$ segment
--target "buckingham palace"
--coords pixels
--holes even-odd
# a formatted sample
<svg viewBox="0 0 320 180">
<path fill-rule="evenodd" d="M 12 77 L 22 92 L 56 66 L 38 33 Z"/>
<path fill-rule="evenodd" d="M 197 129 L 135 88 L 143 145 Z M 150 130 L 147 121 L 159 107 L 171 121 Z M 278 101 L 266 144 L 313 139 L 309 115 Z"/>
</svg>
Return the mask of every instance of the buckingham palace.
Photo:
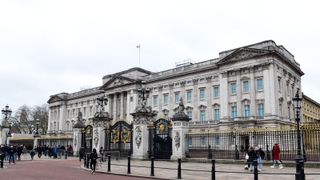
<svg viewBox="0 0 320 180">
<path fill-rule="evenodd" d="M 190 136 L 207 133 L 208 137 L 197 140 L 195 137 L 189 138 L 187 143 L 191 149 L 196 142 L 207 141 L 213 145 L 220 145 L 229 141 L 212 135 L 218 132 L 227 132 L 232 133 L 255 129 L 254 133 L 259 133 L 258 129 L 265 129 L 265 132 L 279 130 L 294 126 L 294 108 L 292 100 L 297 90 L 301 90 L 301 77 L 304 73 L 300 70 L 300 66 L 291 53 L 283 45 L 278 45 L 270 40 L 220 52 L 217 58 L 207 60 L 195 63 L 189 62 L 178 65 L 174 68 L 158 72 L 153 72 L 137 67 L 103 76 L 101 86 L 72 93 L 62 93 L 51 95 L 48 101 L 49 107 L 48 135 L 57 138 L 53 143 L 59 143 L 73 145 L 75 152 L 79 151 L 81 144 L 85 142 L 89 148 L 106 148 L 121 141 L 124 145 L 134 139 L 129 132 L 132 127 L 133 115 L 140 101 L 138 89 L 143 86 L 149 90 L 146 99 L 146 104 L 151 107 L 154 114 L 154 122 L 162 120 L 167 122 L 168 128 L 172 126 L 171 119 L 179 109 L 180 98 L 183 100 L 184 111 L 190 118 L 186 134 Z M 110 120 L 107 125 L 102 125 L 100 129 L 95 129 L 93 118 L 98 109 L 97 102 L 99 97 L 106 97 L 107 101 L 103 108 L 108 114 Z M 261 145 L 266 144 L 267 139 L 263 135 L 259 141 L 252 135 L 238 136 L 232 139 L 233 148 L 242 148 L 251 144 Z M 77 131 L 74 127 L 79 120 L 89 129 Z M 116 128 L 127 131 L 119 136 L 116 132 Z M 87 134 L 85 139 L 77 137 L 82 134 Z M 264 142 L 259 144 L 252 141 Z M 107 133 L 106 126 L 110 126 Z M 168 136 L 173 136 L 170 132 Z M 275 142 L 278 140 L 269 140 Z"/>
</svg>

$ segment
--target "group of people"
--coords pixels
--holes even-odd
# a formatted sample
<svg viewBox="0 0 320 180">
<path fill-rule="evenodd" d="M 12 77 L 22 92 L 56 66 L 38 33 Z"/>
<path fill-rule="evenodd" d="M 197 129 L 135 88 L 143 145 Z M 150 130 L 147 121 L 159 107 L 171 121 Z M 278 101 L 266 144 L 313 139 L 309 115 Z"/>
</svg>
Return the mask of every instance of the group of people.
<svg viewBox="0 0 320 180">
<path fill-rule="evenodd" d="M 261 147 L 254 147 L 256 148 L 250 147 L 247 152 L 246 155 L 247 164 L 245 167 L 245 169 L 247 169 L 251 172 L 253 172 L 254 164 L 255 159 L 257 161 L 258 171 L 262 171 L 263 165 L 265 158 L 265 153 L 262 149 Z M 271 167 L 271 168 L 275 168 L 277 165 L 281 170 L 283 167 L 280 157 L 280 147 L 278 143 L 274 144 L 272 151 L 272 156 L 273 164 Z"/>
<path fill-rule="evenodd" d="M 18 160 L 21 160 L 21 155 L 29 153 L 30 155 L 31 160 L 33 160 L 35 155 L 37 154 L 39 159 L 43 156 L 41 155 L 48 156 L 51 158 L 60 158 L 67 153 L 69 156 L 73 154 L 73 149 L 71 145 L 67 146 L 68 147 L 58 145 L 52 146 L 44 145 L 40 145 L 36 147 L 32 148 L 26 146 L 21 144 L 22 145 L 10 145 L 2 144 L 0 147 L 0 153 L 3 157 L 4 161 L 8 161 L 10 163 L 8 164 L 14 163 Z"/>
</svg>

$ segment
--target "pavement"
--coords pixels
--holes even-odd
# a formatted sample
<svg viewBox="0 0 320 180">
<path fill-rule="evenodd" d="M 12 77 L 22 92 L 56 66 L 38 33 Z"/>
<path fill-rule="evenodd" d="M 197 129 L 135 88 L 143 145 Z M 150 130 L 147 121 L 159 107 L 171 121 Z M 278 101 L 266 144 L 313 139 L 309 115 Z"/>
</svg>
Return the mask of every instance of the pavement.
<svg viewBox="0 0 320 180">
<path fill-rule="evenodd" d="M 87 179 L 94 180 L 145 180 L 146 178 L 133 177 L 114 175 L 110 174 L 96 173 L 92 174 L 80 168 L 81 163 L 79 162 L 78 158 L 73 158 L 73 157 L 66 159 L 68 160 L 62 159 L 51 159 L 47 157 L 42 156 L 40 160 L 37 156 L 32 162 L 28 156 L 26 156 L 20 161 L 18 161 L 14 164 L 6 164 L 6 168 L 2 169 L 0 167 L 0 180 L 89 180 Z"/>
<path fill-rule="evenodd" d="M 129 175 L 127 172 L 127 159 L 119 160 L 111 159 L 111 171 L 107 172 L 107 162 L 98 163 L 97 172 L 102 173 L 138 177 L 142 177 L 158 179 L 177 179 L 178 175 L 177 169 L 178 165 L 177 161 L 155 161 L 154 164 L 155 168 L 154 173 L 155 176 L 150 176 L 151 172 L 151 161 L 131 160 L 131 172 Z M 243 160 L 243 164 L 224 164 L 216 163 L 215 170 L 216 168 L 216 180 L 233 180 L 235 179 L 240 180 L 249 180 L 254 179 L 254 174 L 244 169 L 245 163 Z M 207 180 L 211 179 L 211 163 L 203 162 L 202 163 L 196 162 L 182 162 L 181 166 L 182 170 L 181 175 L 182 179 L 191 180 Z M 275 168 L 271 168 L 269 164 L 268 166 L 263 166 L 263 170 L 259 174 L 259 180 L 291 180 L 295 178 L 295 167 L 286 167 L 285 164 L 283 169 Z M 306 179 L 311 180 L 320 180 L 320 168 L 305 168 Z M 84 168 L 82 164 L 82 168 Z"/>
</svg>

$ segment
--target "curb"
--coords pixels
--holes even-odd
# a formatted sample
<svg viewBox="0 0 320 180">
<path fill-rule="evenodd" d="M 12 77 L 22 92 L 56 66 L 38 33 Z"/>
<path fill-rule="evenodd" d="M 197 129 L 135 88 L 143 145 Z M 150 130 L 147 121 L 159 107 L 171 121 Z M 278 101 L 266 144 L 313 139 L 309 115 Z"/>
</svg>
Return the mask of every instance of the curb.
<svg viewBox="0 0 320 180">
<path fill-rule="evenodd" d="M 132 177 L 145 178 L 152 179 L 163 180 L 167 180 L 169 179 L 160 178 L 151 176 L 147 176 L 132 174 L 123 174 L 119 173 L 109 172 L 98 170 L 96 170 L 95 173 L 105 174 L 116 175 L 121 176 Z M 85 168 L 82 164 L 80 168 L 86 171 L 91 171 L 91 169 L 89 169 Z"/>
</svg>

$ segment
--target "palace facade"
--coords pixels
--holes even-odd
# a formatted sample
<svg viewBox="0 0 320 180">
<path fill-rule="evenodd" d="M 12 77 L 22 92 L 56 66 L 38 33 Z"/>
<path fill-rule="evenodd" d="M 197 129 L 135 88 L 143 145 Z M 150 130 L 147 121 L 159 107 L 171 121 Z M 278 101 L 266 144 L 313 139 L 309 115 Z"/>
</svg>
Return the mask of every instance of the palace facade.
<svg viewBox="0 0 320 180">
<path fill-rule="evenodd" d="M 153 72 L 137 67 L 104 76 L 101 86 L 72 93 L 61 93 L 50 96 L 49 103 L 49 113 L 48 134 L 52 137 L 63 137 L 64 141 L 60 139 L 60 143 L 77 145 L 75 139 L 73 126 L 77 121 L 79 112 L 81 112 L 85 125 L 93 125 L 92 119 L 96 111 L 97 98 L 106 95 L 109 103 L 104 107 L 112 119 L 111 124 L 123 121 L 131 124 L 133 117 L 129 114 L 134 112 L 139 102 L 139 95 L 137 91 L 142 86 L 151 89 L 147 103 L 157 115 L 156 119 L 163 119 L 170 120 L 178 109 L 180 97 L 183 99 L 186 114 L 191 118 L 189 133 L 222 131 L 233 129 L 262 128 L 281 128 L 295 125 L 294 109 L 292 99 L 298 89 L 301 89 L 301 77 L 304 73 L 301 70 L 293 55 L 282 45 L 277 45 L 272 39 L 254 44 L 220 52 L 217 58 L 195 63 L 188 63 L 175 68 L 158 72 Z M 105 143 L 99 141 L 106 141 L 105 136 L 101 133 L 95 147 L 104 147 Z"/>
</svg>

